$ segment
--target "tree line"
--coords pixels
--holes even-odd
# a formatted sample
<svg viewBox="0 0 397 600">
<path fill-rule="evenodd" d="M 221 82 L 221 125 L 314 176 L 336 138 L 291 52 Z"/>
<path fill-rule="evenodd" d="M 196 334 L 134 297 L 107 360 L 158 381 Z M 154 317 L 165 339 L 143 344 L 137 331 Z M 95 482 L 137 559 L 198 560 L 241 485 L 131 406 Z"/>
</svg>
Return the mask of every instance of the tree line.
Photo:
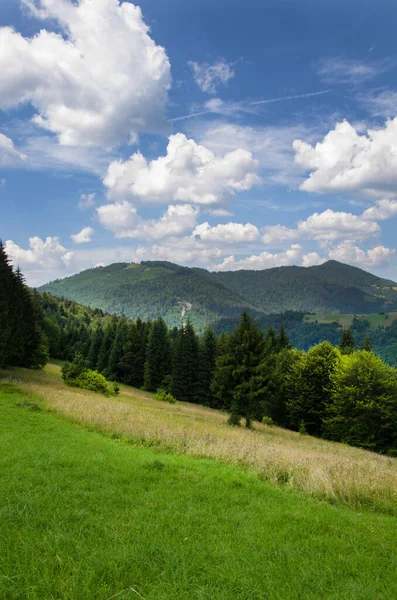
<svg viewBox="0 0 397 600">
<path fill-rule="evenodd" d="M 23 276 L 19 268 L 14 271 L 8 259 L 3 243 L 0 240 L 0 367 L 9 366 L 18 366 L 30 368 L 41 368 L 46 364 L 48 357 L 48 345 L 44 330 L 43 315 L 39 305 L 38 294 L 28 288 L 25 284 Z"/>
<path fill-rule="evenodd" d="M 239 424 L 242 418 L 249 428 L 254 420 L 268 422 L 297 431 L 336 441 L 340 441 L 372 450 L 392 454 L 397 451 L 397 370 L 386 364 L 372 352 L 371 343 L 367 335 L 357 350 L 351 331 L 345 329 L 338 345 L 322 342 L 305 351 L 294 349 L 282 325 L 277 332 L 271 327 L 265 333 L 250 315 L 243 313 L 240 322 L 232 332 L 216 334 L 208 327 L 200 339 L 189 321 L 178 328 L 169 329 L 161 317 L 152 322 L 135 321 L 83 307 L 69 300 L 57 299 L 45 293 L 41 295 L 47 333 L 52 356 L 70 360 L 77 352 L 86 357 L 89 368 L 98 371 L 110 380 L 155 392 L 161 389 L 180 400 L 196 403 L 229 412 L 229 423 Z"/>
</svg>

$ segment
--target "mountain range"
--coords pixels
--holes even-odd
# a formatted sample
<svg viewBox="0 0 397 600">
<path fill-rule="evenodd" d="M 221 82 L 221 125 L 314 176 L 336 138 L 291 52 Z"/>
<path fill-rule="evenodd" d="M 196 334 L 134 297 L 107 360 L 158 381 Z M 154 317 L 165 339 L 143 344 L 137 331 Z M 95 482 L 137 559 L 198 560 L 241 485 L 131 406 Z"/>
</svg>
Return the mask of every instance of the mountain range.
<svg viewBox="0 0 397 600">
<path fill-rule="evenodd" d="M 303 313 L 359 313 L 366 314 L 397 311 L 397 283 L 380 278 L 365 271 L 336 261 L 329 261 L 319 266 L 307 267 L 290 266 L 273 268 L 259 271 L 245 270 L 230 272 L 210 272 L 204 269 L 184 267 L 166 261 L 147 261 L 139 264 L 131 263 L 117 263 L 104 267 L 96 267 L 66 278 L 48 283 L 39 289 L 60 297 L 64 297 L 94 308 L 125 315 L 134 319 L 139 317 L 146 321 L 162 316 L 169 326 L 178 326 L 187 315 L 198 329 L 221 320 L 238 318 L 242 310 L 246 309 L 256 316 L 295 311 Z"/>
</svg>

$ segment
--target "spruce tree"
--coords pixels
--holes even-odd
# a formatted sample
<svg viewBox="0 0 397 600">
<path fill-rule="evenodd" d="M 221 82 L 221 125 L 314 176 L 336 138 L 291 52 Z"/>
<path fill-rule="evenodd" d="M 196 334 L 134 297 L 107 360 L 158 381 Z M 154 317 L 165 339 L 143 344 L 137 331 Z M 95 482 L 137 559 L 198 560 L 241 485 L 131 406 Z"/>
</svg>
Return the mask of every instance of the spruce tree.
<svg viewBox="0 0 397 600">
<path fill-rule="evenodd" d="M 13 284 L 13 273 L 5 249 L 4 245 L 0 239 L 0 367 L 7 365 L 10 352 L 10 336 L 13 324 L 12 319 L 11 291 Z"/>
<path fill-rule="evenodd" d="M 344 329 L 344 330 L 342 334 L 339 346 L 339 348 L 342 354 L 351 354 L 355 349 L 355 342 L 352 334 L 350 329 Z"/>
<path fill-rule="evenodd" d="M 277 350 L 280 351 L 286 349 L 290 349 L 292 348 L 292 344 L 288 337 L 286 333 L 283 325 L 282 324 L 279 331 L 279 335 L 277 341 Z"/>
<path fill-rule="evenodd" d="M 97 326 L 91 333 L 91 341 L 89 350 L 88 355 L 88 361 L 89 369 L 96 370 L 98 361 L 98 357 L 100 349 L 103 339 L 103 331 L 101 325 Z"/>
<path fill-rule="evenodd" d="M 262 391 L 259 373 L 259 367 L 263 359 L 264 353 L 264 335 L 252 318 L 244 311 L 241 316 L 241 322 L 232 335 L 231 340 L 231 344 L 233 363 L 233 369 L 232 374 L 234 387 L 232 404 L 231 409 L 231 419 L 234 421 L 237 415 L 245 416 L 246 428 L 251 428 L 251 422 Z"/>
<path fill-rule="evenodd" d="M 146 390 L 153 392 L 160 388 L 164 380 L 171 372 L 171 349 L 169 336 L 167 326 L 162 318 L 158 318 L 152 325 L 150 331 L 147 346 L 146 359 L 144 371 L 144 386 Z"/>
<path fill-rule="evenodd" d="M 218 338 L 216 348 L 216 354 L 214 372 L 211 385 L 212 403 L 212 407 L 229 411 L 231 407 L 233 395 L 233 379 L 232 375 L 233 369 L 233 360 L 231 348 L 231 336 L 223 331 Z"/>
<path fill-rule="evenodd" d="M 364 339 L 361 346 L 361 350 L 366 350 L 364 351 L 372 352 L 372 346 L 370 336 L 367 334 Z"/>
<path fill-rule="evenodd" d="M 121 361 L 124 375 L 124 380 L 126 384 L 139 388 L 143 386 L 144 382 L 144 368 L 146 360 L 146 347 L 149 327 L 138 318 L 129 328 L 126 341 L 124 345 L 123 354 Z"/>
<path fill-rule="evenodd" d="M 116 333 L 117 323 L 117 317 L 113 316 L 112 318 L 105 328 L 102 343 L 98 354 L 98 358 L 97 369 L 100 373 L 105 374 L 108 367 L 110 354 Z"/>
<path fill-rule="evenodd" d="M 171 390 L 175 398 L 182 401 L 193 402 L 198 402 L 198 380 L 199 374 L 198 370 L 199 360 L 199 346 L 197 336 L 189 319 L 179 330 L 177 338 L 175 342 L 173 359 L 172 382 Z"/>
<path fill-rule="evenodd" d="M 213 378 L 215 368 L 216 350 L 217 346 L 216 337 L 212 329 L 208 327 L 205 331 L 204 335 L 199 344 L 199 365 L 198 369 L 199 373 L 197 391 L 197 401 L 201 404 L 208 406 L 212 406 L 212 398 L 211 385 Z"/>
<path fill-rule="evenodd" d="M 109 357 L 108 365 L 105 374 L 110 381 L 116 381 L 114 380 L 123 381 L 123 367 L 122 362 L 123 350 L 128 331 L 126 318 L 124 316 L 119 319 L 116 330 Z"/>
</svg>

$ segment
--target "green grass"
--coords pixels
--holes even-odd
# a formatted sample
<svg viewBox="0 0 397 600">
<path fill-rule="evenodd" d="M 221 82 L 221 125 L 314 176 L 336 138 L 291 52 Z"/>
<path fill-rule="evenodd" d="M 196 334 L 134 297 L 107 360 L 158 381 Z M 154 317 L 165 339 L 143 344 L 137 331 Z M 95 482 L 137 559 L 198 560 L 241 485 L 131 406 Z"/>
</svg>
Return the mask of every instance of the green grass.
<svg viewBox="0 0 397 600">
<path fill-rule="evenodd" d="M 351 327 L 355 316 L 359 320 L 367 320 L 373 330 L 379 327 L 387 327 L 397 320 L 397 312 L 389 312 L 391 313 L 367 314 L 344 314 L 336 313 L 324 314 L 306 315 L 304 318 L 304 322 L 311 323 L 316 322 L 320 324 L 328 324 L 334 322 L 338 323 L 345 328 Z"/>
<path fill-rule="evenodd" d="M 396 542 L 397 538 L 397 518 L 349 510 L 305 497 L 291 490 L 279 489 L 260 480 L 255 474 L 212 460 L 163 454 L 90 431 L 46 410 L 44 402 L 4 384 L 0 389 L 0 599 L 5 600 L 83 600 L 132 599 L 142 597 L 146 600 L 304 600 L 394 600 L 397 596 Z"/>
</svg>

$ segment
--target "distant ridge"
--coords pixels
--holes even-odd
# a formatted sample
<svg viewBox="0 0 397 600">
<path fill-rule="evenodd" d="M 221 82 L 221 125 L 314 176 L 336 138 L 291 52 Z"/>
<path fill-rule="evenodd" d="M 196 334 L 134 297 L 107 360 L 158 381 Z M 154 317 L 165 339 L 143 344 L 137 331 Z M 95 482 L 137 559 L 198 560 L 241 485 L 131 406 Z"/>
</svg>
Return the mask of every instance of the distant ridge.
<svg viewBox="0 0 397 600">
<path fill-rule="evenodd" d="M 146 261 L 139 264 L 131 263 L 117 263 L 104 267 L 97 267 L 66 278 L 49 283 L 41 287 L 39 291 L 47 291 L 55 296 L 64 297 L 89 306 L 135 318 L 139 317 L 146 320 L 163 317 L 169 326 L 179 325 L 182 318 L 190 318 L 195 325 L 201 328 L 206 324 L 212 324 L 220 319 L 235 319 L 244 308 L 257 316 L 288 311 L 295 311 L 307 313 L 371 313 L 397 311 L 397 284 L 392 281 L 380 278 L 361 269 L 331 260 L 319 266 L 308 267 L 286 266 L 257 271 L 210 272 L 204 269 L 185 267 L 165 261 Z"/>
</svg>

